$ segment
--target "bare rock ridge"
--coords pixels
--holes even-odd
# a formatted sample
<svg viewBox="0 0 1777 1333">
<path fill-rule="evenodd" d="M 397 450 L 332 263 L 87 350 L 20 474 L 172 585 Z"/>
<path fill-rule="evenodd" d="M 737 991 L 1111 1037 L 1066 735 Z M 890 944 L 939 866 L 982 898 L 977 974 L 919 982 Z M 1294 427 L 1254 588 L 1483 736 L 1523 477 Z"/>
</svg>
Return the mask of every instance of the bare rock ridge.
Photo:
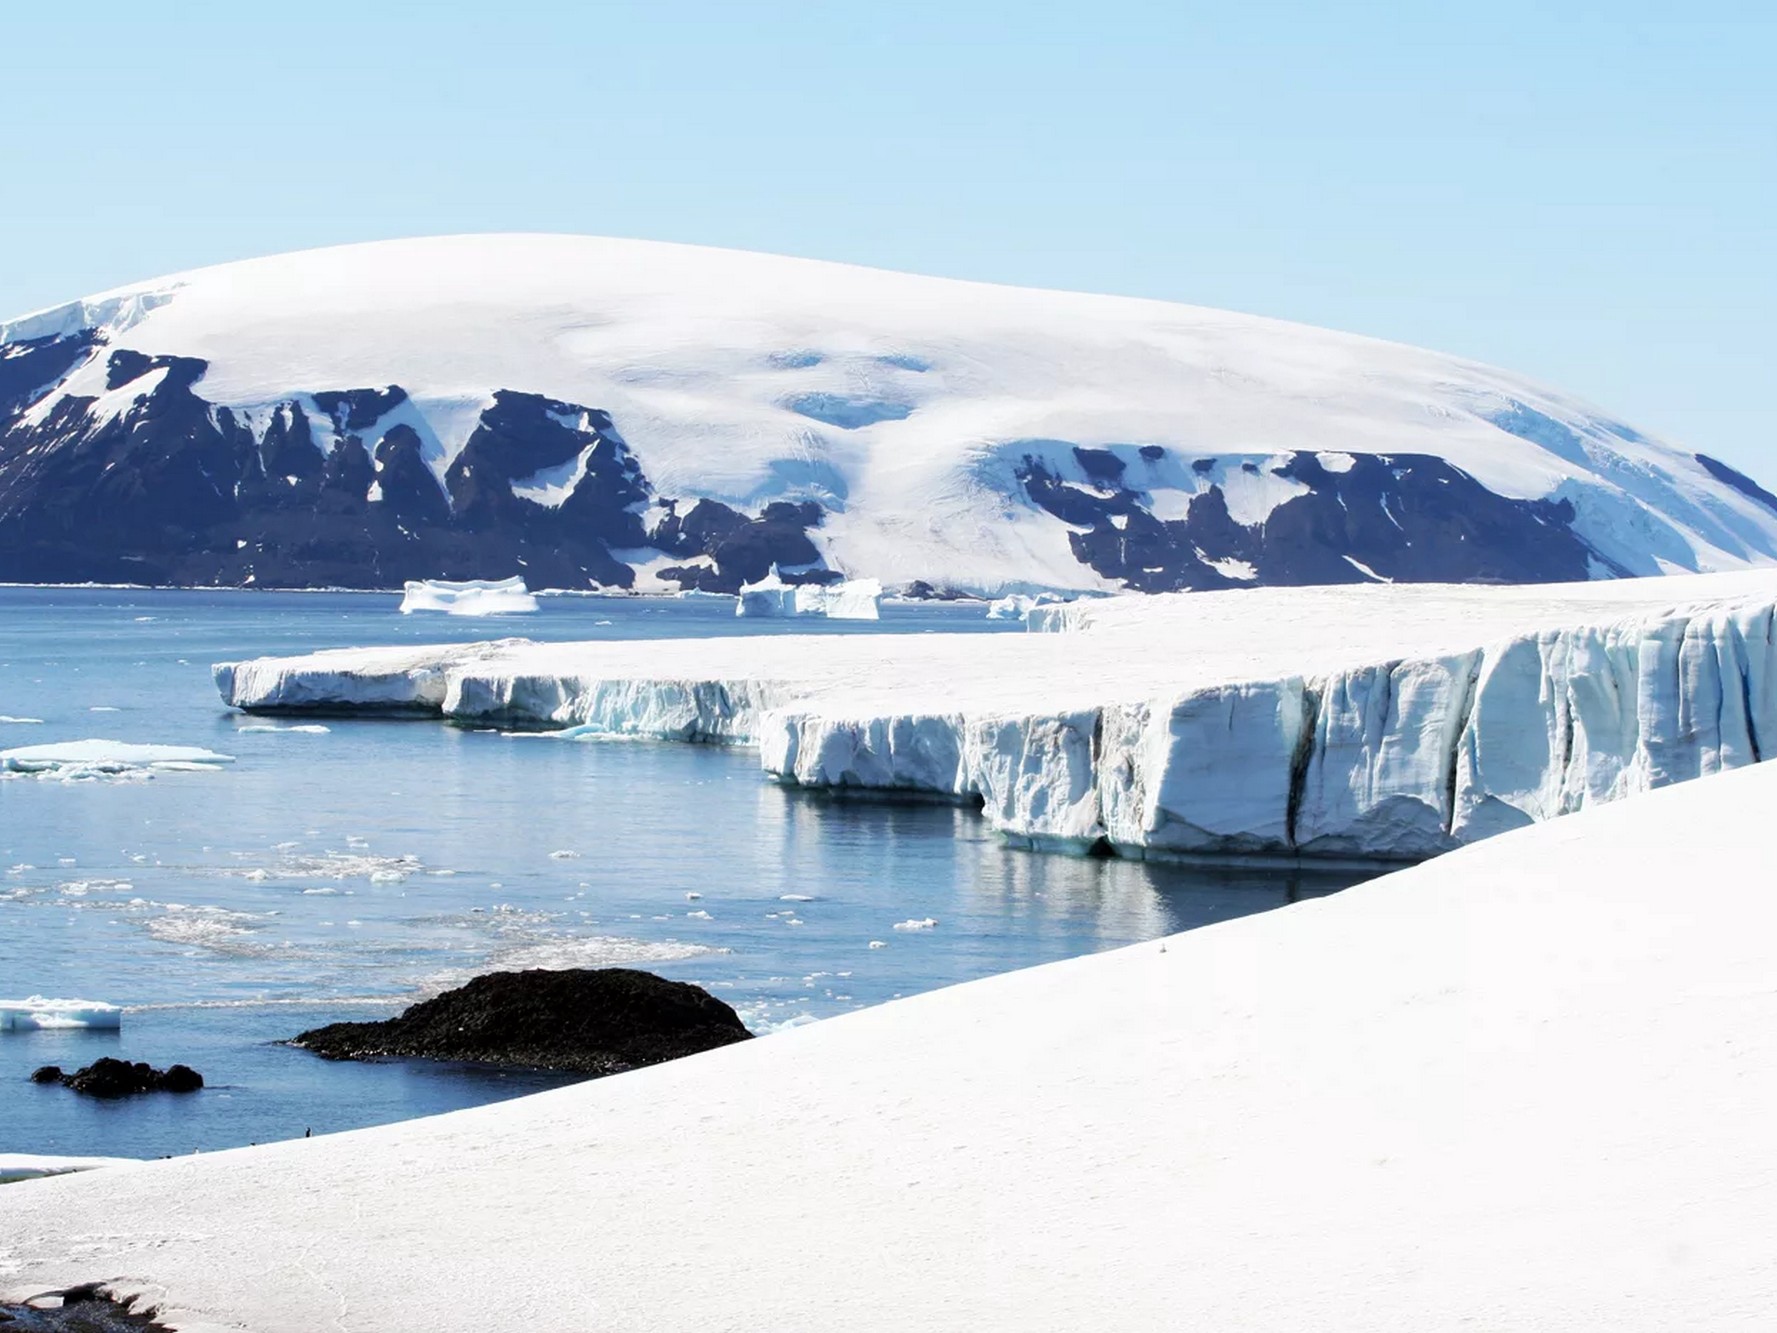
<svg viewBox="0 0 1777 1333">
<path fill-rule="evenodd" d="M 422 1058 L 483 1063 L 514 1068 L 562 1070 L 602 1076 L 654 1064 L 745 1040 L 752 1036 L 729 1006 L 695 985 L 671 981 L 631 968 L 504 971 L 486 974 L 382 1022 L 340 1022 L 299 1034 L 291 1043 L 329 1059 Z"/>
<path fill-rule="evenodd" d="M 0 1302 L 0 1328 L 7 1333 L 171 1333 L 165 1326 L 157 1321 L 153 1311 L 139 1311 L 111 1297 L 100 1283 L 83 1283 L 60 1291 L 48 1292 L 21 1304 Z"/>
<path fill-rule="evenodd" d="M 788 582 L 831 580 L 806 532 L 823 517 L 815 504 L 773 503 L 750 515 L 715 501 L 658 497 L 606 413 L 534 395 L 499 390 L 440 483 L 428 466 L 428 444 L 400 412 L 409 395 L 399 386 L 321 391 L 276 402 L 256 421 L 198 395 L 204 361 L 103 349 L 100 334 L 89 332 L 5 348 L 0 383 L 0 580 L 49 582 L 109 581 L 165 585 L 397 587 L 407 579 L 523 573 L 535 587 L 630 589 L 635 571 L 611 552 L 647 549 L 679 587 L 730 592 L 779 568 Z M 20 416 L 29 403 L 6 388 L 63 372 L 85 355 L 104 356 L 108 390 L 140 390 L 122 414 L 101 419 L 91 398 L 63 396 L 46 415 Z M 566 498 L 551 506 L 525 496 L 518 482 L 552 468 L 577 468 Z M 645 532 L 639 510 L 653 504 L 654 529 Z"/>
</svg>

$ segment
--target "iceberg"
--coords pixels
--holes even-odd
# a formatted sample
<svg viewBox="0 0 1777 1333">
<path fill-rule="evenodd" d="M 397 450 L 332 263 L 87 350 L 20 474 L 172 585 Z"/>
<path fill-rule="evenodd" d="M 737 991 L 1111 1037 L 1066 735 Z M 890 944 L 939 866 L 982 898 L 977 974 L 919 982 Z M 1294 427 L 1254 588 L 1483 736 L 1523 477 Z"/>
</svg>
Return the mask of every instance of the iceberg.
<svg viewBox="0 0 1777 1333">
<path fill-rule="evenodd" d="M 79 999 L 56 999 L 39 996 L 33 996 L 20 1000 L 0 1000 L 0 1031 L 19 1031 L 57 1029 L 117 1030 L 121 1027 L 122 1009 L 116 1005 Z"/>
<path fill-rule="evenodd" d="M 538 610 L 538 602 L 519 576 L 503 580 L 450 582 L 439 580 L 409 581 L 404 584 L 404 594 L 400 609 L 403 614 L 417 612 L 439 612 L 460 616 L 485 616 L 530 613 Z"/>
<path fill-rule="evenodd" d="M 334 1327 L 500 1333 L 549 1328 L 946 1330 L 1099 1328 L 1440 1333 L 1483 1328 L 1639 1333 L 1756 1327 L 1771 1295 L 1777 1163 L 1768 1110 L 1777 1100 L 1777 999 L 1770 944 L 1777 931 L 1764 828 L 1777 801 L 1777 765 L 1701 779 L 1498 838 L 1327 897 L 1172 937 L 939 990 L 609 1079 L 404 1123 L 0 1190 L 0 1297 L 109 1277 L 115 1294 L 151 1299 L 168 1325 L 284 1333 Z M 789 1243 L 785 1229 L 821 1217 L 819 1244 Z"/>
<path fill-rule="evenodd" d="M 195 747 L 131 743 L 100 739 L 83 740 L 0 750 L 0 774 L 25 774 L 55 777 L 67 780 L 113 777 L 150 776 L 159 772 L 212 771 L 219 765 L 232 762 L 234 757 Z"/>
<path fill-rule="evenodd" d="M 849 580 L 833 584 L 785 584 L 774 577 L 742 588 L 736 602 L 736 615 L 746 617 L 780 617 L 803 616 L 858 620 L 880 619 L 881 582 L 874 579 Z"/>
<path fill-rule="evenodd" d="M 350 650 L 219 665 L 216 682 L 228 704 L 255 712 L 388 707 L 475 724 L 756 745 L 764 770 L 791 787 L 942 799 L 978 805 L 991 825 L 1019 846 L 1128 855 L 1414 860 L 1499 832 L 1764 758 L 1777 742 L 1777 574 L 1757 572 L 1536 587 L 1383 584 L 1106 599 L 1034 610 L 1046 632 L 1021 635 L 757 636 L 730 639 Z"/>
<path fill-rule="evenodd" d="M 986 615 L 988 620 L 1004 620 L 1027 621 L 1034 608 L 1062 603 L 1065 599 L 1055 594 L 1047 593 L 1032 595 L 1014 593 L 994 600 L 989 604 Z"/>
</svg>

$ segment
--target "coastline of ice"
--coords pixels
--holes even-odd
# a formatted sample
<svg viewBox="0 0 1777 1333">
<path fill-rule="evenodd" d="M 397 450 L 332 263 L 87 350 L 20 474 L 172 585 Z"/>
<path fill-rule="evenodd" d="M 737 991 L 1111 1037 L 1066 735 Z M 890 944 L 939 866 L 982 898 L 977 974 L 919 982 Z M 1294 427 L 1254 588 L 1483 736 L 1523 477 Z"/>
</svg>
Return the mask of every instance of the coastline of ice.
<svg viewBox="0 0 1777 1333">
<path fill-rule="evenodd" d="M 19 1000 L 0 999 L 0 1031 L 62 1030 L 71 1029 L 116 1030 L 121 1028 L 123 1008 L 112 1004 L 81 999 L 59 999 L 35 995 Z"/>
<path fill-rule="evenodd" d="M 456 582 L 440 580 L 406 581 L 400 610 L 403 615 L 418 612 L 438 612 L 458 616 L 486 616 L 530 613 L 538 610 L 538 602 L 520 576 L 494 581 L 477 580 Z"/>
<path fill-rule="evenodd" d="M 845 636 L 350 650 L 217 666 L 224 701 L 253 712 L 386 708 L 394 701 L 460 722 L 563 729 L 560 735 L 610 735 L 755 744 L 766 772 L 798 788 L 931 797 L 979 804 L 991 825 L 1019 845 L 1153 855 L 1409 860 L 1641 791 L 1758 761 L 1777 741 L 1777 576 L 1764 572 L 1526 588 L 1374 585 L 1122 599 L 1037 609 L 1032 628 L 1068 631 L 1004 636 Z"/>
<path fill-rule="evenodd" d="M 883 593 L 882 584 L 876 579 L 849 580 L 833 584 L 786 584 L 774 577 L 742 588 L 736 601 L 735 615 L 745 617 L 817 617 L 830 619 L 875 620 L 880 619 L 880 603 Z"/>
</svg>

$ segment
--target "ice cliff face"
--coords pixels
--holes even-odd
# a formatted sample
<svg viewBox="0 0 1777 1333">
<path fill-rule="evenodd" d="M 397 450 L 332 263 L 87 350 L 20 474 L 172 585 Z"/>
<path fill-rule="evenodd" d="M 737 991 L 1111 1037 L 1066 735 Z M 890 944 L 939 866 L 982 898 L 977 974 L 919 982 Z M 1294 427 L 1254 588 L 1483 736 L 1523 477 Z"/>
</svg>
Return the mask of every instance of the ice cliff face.
<svg viewBox="0 0 1777 1333">
<path fill-rule="evenodd" d="M 1525 635 L 1474 650 L 1306 676 L 1219 685 L 1173 698 L 1041 716 L 989 717 L 943 714 L 857 719 L 789 707 L 761 719 L 761 754 L 766 769 L 801 787 L 903 789 L 979 799 L 990 822 L 1012 839 L 1035 846 L 1086 848 L 1100 841 L 1123 854 L 1256 855 L 1420 859 L 1497 833 L 1675 782 L 1758 762 L 1777 733 L 1777 656 L 1770 604 Z"/>
<path fill-rule="evenodd" d="M 992 826 L 1026 846 L 1126 854 L 1413 859 L 1640 791 L 1760 761 L 1777 740 L 1777 588 L 1768 577 L 1645 580 L 1635 600 L 1586 601 L 1564 588 L 1537 604 L 1518 590 L 1444 590 L 1441 601 L 1391 589 L 1367 590 L 1383 614 L 1331 646 L 1319 641 L 1357 601 L 1313 607 L 1311 593 L 1110 603 L 1052 613 L 1074 632 L 947 641 L 961 636 L 877 637 L 873 643 L 783 637 L 726 644 L 524 645 L 333 653 L 219 666 L 218 683 L 229 704 L 261 710 L 411 706 L 462 721 L 570 729 L 585 733 L 756 743 L 766 771 L 799 788 L 928 796 L 978 803 Z M 1222 659 L 1193 665 L 1190 646 L 1210 631 L 1227 636 Z M 1407 652 L 1375 651 L 1396 636 Z"/>
<path fill-rule="evenodd" d="M 1507 374 L 1429 352 L 1261 319 L 1156 302 L 993 287 L 756 255 L 571 236 L 448 237 L 309 252 L 192 272 L 0 324 L 0 580 L 395 587 L 408 580 L 525 578 L 529 587 L 735 591 L 775 573 L 789 584 L 872 578 L 915 591 L 1174 590 L 1392 581 L 1539 582 L 1743 567 L 1777 561 L 1777 498 L 1724 464 L 1653 441 L 1609 417 Z"/>
</svg>

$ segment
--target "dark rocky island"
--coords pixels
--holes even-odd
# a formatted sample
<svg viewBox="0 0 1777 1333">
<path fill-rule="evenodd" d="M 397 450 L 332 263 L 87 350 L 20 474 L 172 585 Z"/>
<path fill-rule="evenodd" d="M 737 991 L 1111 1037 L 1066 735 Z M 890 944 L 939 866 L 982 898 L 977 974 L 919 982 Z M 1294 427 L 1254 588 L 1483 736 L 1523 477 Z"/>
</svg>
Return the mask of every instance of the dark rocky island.
<svg viewBox="0 0 1777 1333">
<path fill-rule="evenodd" d="M 69 1075 L 58 1066 L 43 1066 L 32 1072 L 31 1081 L 41 1084 L 58 1083 L 84 1095 L 107 1099 L 160 1091 L 184 1093 L 200 1090 L 205 1084 L 202 1075 L 184 1064 L 175 1064 L 164 1070 L 158 1070 L 143 1062 L 130 1062 L 110 1057 L 104 1057 Z"/>
<path fill-rule="evenodd" d="M 416 1057 L 522 1068 L 571 1071 L 596 1077 L 654 1064 L 745 1040 L 752 1036 L 729 1006 L 694 984 L 674 982 L 631 968 L 508 971 L 486 974 L 385 1021 L 336 1023 L 300 1034 L 291 1043 L 329 1059 Z"/>
</svg>

